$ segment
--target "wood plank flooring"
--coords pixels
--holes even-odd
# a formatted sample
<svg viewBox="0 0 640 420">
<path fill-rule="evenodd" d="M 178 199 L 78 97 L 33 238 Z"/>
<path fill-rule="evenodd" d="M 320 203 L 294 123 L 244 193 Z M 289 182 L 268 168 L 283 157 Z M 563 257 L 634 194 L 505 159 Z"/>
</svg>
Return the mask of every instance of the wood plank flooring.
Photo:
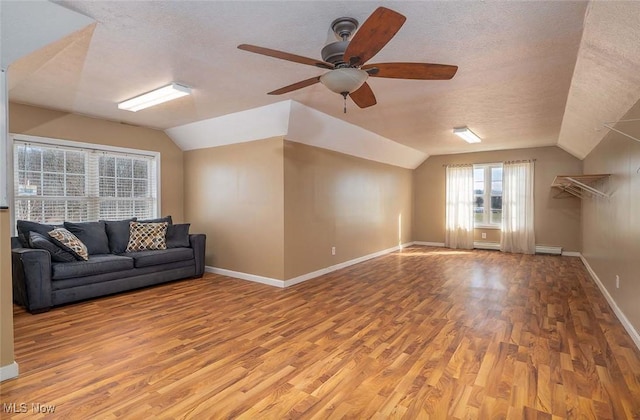
<svg viewBox="0 0 640 420">
<path fill-rule="evenodd" d="M 425 247 L 412 247 L 285 289 L 213 275 L 61 307 L 35 316 L 15 308 L 15 349 L 21 375 L 1 385 L 2 418 L 70 418 L 74 419 L 169 418 L 323 419 L 327 418 L 488 419 L 557 418 L 616 419 L 640 418 L 640 354 L 577 257 L 509 255 L 494 251 L 462 251 Z"/>
</svg>

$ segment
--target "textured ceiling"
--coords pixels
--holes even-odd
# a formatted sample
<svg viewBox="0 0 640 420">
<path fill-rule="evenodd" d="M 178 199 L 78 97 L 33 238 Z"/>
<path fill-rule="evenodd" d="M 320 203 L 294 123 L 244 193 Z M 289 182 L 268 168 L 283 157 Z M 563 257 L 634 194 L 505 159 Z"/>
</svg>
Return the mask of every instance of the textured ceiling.
<svg viewBox="0 0 640 420">
<path fill-rule="evenodd" d="M 290 99 L 430 155 L 557 144 L 562 127 L 565 148 L 580 157 L 593 146 L 580 144 L 580 123 L 562 124 L 569 92 L 580 88 L 571 85 L 581 44 L 586 11 L 592 7 L 587 2 L 433 1 L 390 2 L 346 1 L 223 2 L 219 1 L 89 2 L 62 1 L 58 4 L 93 18 L 97 23 L 20 60 L 9 66 L 9 100 L 144 126 L 166 129 Z M 319 84 L 280 96 L 268 96 L 265 92 L 324 73 L 321 69 L 245 52 L 235 48 L 243 42 L 319 59 L 321 47 L 333 39 L 328 25 L 337 17 L 350 16 L 362 22 L 381 4 L 408 17 L 400 31 L 370 63 L 403 61 L 454 64 L 460 68 L 451 81 L 420 81 L 376 78 L 369 81 L 379 104 L 362 110 L 349 101 L 347 114 L 342 114 L 342 98 Z M 181 82 L 194 88 L 194 95 L 136 113 L 118 110 L 115 103 L 171 82 Z M 623 37 L 631 50 L 638 45 L 637 38 L 595 23 L 589 40 L 607 36 L 606 44 L 615 44 L 615 37 Z M 450 133 L 453 126 L 467 125 L 484 139 L 479 145 L 468 145 Z M 598 15 L 640 12 L 639 3 L 627 2 L 627 10 L 607 10 L 618 6 L 613 2 L 598 3 Z M 619 80 L 637 79 L 638 67 L 625 66 Z M 580 122 L 582 98 L 578 93 L 570 110 Z M 627 95 L 632 104 L 640 91 L 640 80 Z M 579 60 L 581 74 L 589 74 L 592 68 L 587 60 Z M 598 111 L 598 105 L 589 106 L 589 119 Z M 609 112 L 615 116 L 624 114 L 625 110 Z M 590 131 L 603 122 L 593 121 Z"/>
</svg>

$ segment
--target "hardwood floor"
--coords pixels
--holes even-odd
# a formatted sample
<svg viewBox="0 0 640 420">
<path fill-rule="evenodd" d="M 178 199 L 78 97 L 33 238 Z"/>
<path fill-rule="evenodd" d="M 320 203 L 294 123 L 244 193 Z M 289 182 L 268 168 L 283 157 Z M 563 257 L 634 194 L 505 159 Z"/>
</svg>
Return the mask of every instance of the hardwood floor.
<svg viewBox="0 0 640 420">
<path fill-rule="evenodd" d="M 1 384 L 2 418 L 38 417 L 92 419 L 131 418 L 245 418 L 249 419 L 292 418 L 318 419 L 331 418 L 512 418 L 592 418 L 613 419 L 640 418 L 640 354 L 577 257 L 508 255 L 493 251 L 460 251 L 426 247 L 412 247 L 285 289 L 213 275 L 58 308 L 37 316 L 15 309 L 15 348 L 21 376 Z"/>
</svg>

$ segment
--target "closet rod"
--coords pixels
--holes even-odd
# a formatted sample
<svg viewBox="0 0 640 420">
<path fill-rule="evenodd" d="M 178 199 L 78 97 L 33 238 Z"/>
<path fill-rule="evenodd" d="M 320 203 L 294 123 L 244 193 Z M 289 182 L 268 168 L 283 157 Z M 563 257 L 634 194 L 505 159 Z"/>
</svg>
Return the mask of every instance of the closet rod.
<svg viewBox="0 0 640 420">
<path fill-rule="evenodd" d="M 603 123 L 604 127 L 609 129 L 618 133 L 634 140 L 640 143 L 640 139 L 637 138 L 621 131 L 611 126 L 611 124 L 616 124 L 620 122 L 627 122 L 640 121 L 640 119 L 628 119 L 626 120 L 621 120 L 614 122 L 607 122 Z"/>
</svg>

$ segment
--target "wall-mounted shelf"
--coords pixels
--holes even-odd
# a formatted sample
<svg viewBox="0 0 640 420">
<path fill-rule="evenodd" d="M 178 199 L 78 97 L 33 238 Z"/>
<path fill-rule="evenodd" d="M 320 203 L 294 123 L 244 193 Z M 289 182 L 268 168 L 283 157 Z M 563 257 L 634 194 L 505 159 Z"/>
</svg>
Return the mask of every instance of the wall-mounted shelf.
<svg viewBox="0 0 640 420">
<path fill-rule="evenodd" d="M 565 192 L 580 198 L 584 198 L 586 196 L 593 196 L 609 198 L 609 195 L 597 189 L 595 185 L 600 181 L 608 178 L 611 174 L 595 174 L 591 175 L 560 175 L 556 176 L 551 186 Z"/>
</svg>

